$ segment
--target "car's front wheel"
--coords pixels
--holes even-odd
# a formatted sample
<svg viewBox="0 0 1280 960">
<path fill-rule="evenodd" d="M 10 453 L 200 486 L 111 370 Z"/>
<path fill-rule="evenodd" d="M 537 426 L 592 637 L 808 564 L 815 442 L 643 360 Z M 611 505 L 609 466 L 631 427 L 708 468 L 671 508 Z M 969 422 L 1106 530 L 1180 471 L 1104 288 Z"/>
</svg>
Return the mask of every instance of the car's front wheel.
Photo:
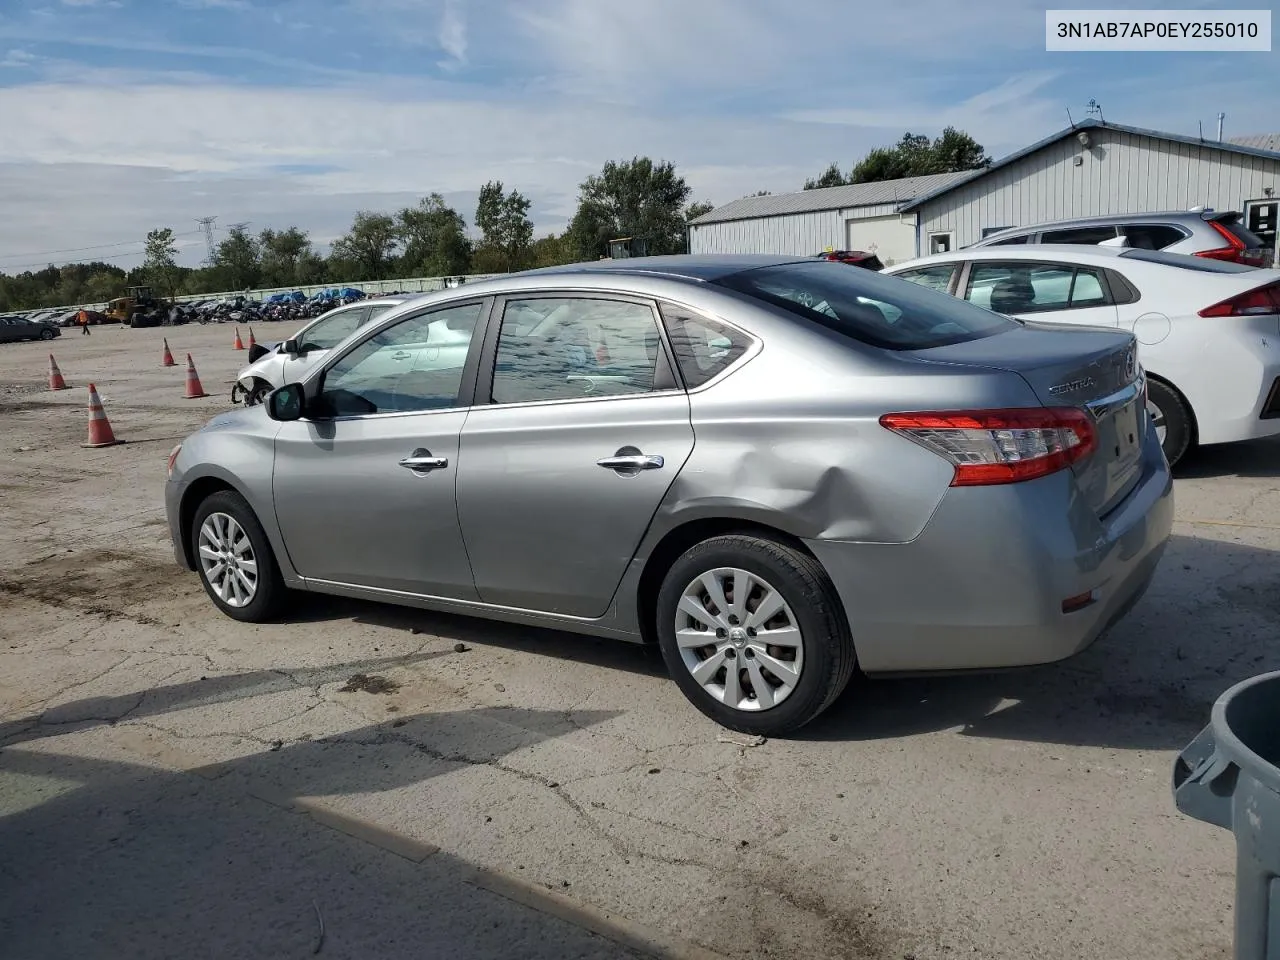
<svg viewBox="0 0 1280 960">
<path fill-rule="evenodd" d="M 659 591 L 657 633 L 663 657 L 674 680 L 697 708 L 723 726 L 751 734 L 778 735 L 796 730 L 825 711 L 849 683 L 856 661 L 853 642 L 835 589 L 819 564 L 801 550 L 772 540 L 750 535 L 727 535 L 709 539 L 690 548 L 670 568 Z"/>
<path fill-rule="evenodd" d="M 45 341 L 52 340 L 56 334 L 51 330 L 46 328 L 41 331 L 40 339 Z"/>
<path fill-rule="evenodd" d="M 286 590 L 266 534 L 249 505 L 238 492 L 223 490 L 210 495 L 197 508 L 191 528 L 191 545 L 198 572 L 206 591 L 217 607 L 227 616 L 241 621 L 258 623 L 270 620 L 283 606 Z"/>
</svg>

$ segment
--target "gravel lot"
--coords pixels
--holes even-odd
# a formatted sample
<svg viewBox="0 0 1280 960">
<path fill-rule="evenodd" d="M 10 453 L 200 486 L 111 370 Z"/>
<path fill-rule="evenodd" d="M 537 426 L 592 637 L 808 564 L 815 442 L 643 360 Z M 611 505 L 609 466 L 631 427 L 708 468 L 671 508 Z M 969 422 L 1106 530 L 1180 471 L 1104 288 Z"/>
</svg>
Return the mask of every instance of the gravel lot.
<svg viewBox="0 0 1280 960">
<path fill-rule="evenodd" d="M 173 443 L 229 403 L 230 381 L 246 356 L 233 351 L 230 324 L 141 330 L 105 326 L 43 344 L 0 345 L 0 941 L 9 957 L 232 956 L 321 957 L 690 956 L 839 958 L 1229 958 L 1234 850 L 1230 834 L 1177 815 L 1170 796 L 1170 766 L 1228 684 L 1280 665 L 1277 549 L 1280 545 L 1280 443 L 1257 443 L 1203 452 L 1179 472 L 1176 536 L 1152 590 L 1130 617 L 1079 658 L 1048 668 L 992 676 L 855 683 L 831 712 L 797 739 L 747 746 L 702 718 L 664 677 L 659 657 L 637 647 L 356 602 L 309 598 L 289 623 L 251 627 L 217 615 L 194 575 L 174 566 L 162 506 L 165 458 Z M 121 447 L 87 450 L 86 383 L 95 381 Z M 184 400 L 184 354 L 191 351 L 209 399 Z M 50 347 L 73 390 L 44 389 Z M 391 680 L 384 692 L 343 691 L 357 673 Z M 180 366 L 161 367 L 161 336 L 167 336 Z M 260 339 L 282 339 L 293 327 L 256 326 Z"/>
</svg>

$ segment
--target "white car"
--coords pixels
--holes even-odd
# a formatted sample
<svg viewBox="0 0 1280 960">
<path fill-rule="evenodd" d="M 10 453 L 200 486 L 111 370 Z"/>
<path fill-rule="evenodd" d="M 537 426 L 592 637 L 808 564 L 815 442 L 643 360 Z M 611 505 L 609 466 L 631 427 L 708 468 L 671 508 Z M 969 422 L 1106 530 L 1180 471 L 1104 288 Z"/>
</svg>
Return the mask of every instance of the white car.
<svg viewBox="0 0 1280 960">
<path fill-rule="evenodd" d="M 882 272 L 939 289 L 1003 314 L 1030 321 L 1116 327 L 1132 331 L 1139 342 L 1139 360 L 1148 375 L 1148 404 L 1169 463 L 1174 464 L 1196 445 L 1217 444 L 1280 435 L 1280 270 L 1262 269 L 1181 254 L 1103 246 L 1043 245 L 1033 246 L 970 248 L 893 265 Z"/>
<path fill-rule="evenodd" d="M 289 340 L 271 345 L 257 345 L 249 352 L 250 363 L 238 373 L 232 396 L 233 402 L 239 402 L 242 396 L 246 405 L 259 404 L 270 391 L 290 382 L 296 382 L 330 350 L 360 327 L 406 301 L 407 297 L 388 297 L 346 305 L 327 312 L 311 321 Z M 293 345 L 293 350 L 287 349 L 287 345 Z"/>
</svg>

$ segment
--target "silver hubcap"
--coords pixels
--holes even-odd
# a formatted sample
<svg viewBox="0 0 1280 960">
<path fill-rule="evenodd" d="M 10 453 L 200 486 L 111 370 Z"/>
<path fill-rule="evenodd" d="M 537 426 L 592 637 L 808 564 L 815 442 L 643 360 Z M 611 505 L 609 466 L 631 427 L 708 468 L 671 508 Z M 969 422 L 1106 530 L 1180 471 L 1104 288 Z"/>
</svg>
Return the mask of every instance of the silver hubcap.
<svg viewBox="0 0 1280 960">
<path fill-rule="evenodd" d="M 738 568 L 718 568 L 701 575 L 685 588 L 678 606 L 675 623 L 675 635 L 684 665 L 706 692 L 729 707 L 745 711 L 767 710 L 784 701 L 794 690 L 803 669 L 804 648 L 797 620 L 782 595 L 762 578 Z"/>
<path fill-rule="evenodd" d="M 1147 406 L 1147 410 L 1155 428 L 1159 442 L 1163 445 L 1167 432 L 1166 418 L 1162 410 L 1148 399 Z"/>
<path fill-rule="evenodd" d="M 258 568 L 250 539 L 234 518 L 224 513 L 212 513 L 205 519 L 200 528 L 198 544 L 199 558 L 205 578 L 223 602 L 232 607 L 242 607 L 253 601 L 258 583 Z"/>
</svg>

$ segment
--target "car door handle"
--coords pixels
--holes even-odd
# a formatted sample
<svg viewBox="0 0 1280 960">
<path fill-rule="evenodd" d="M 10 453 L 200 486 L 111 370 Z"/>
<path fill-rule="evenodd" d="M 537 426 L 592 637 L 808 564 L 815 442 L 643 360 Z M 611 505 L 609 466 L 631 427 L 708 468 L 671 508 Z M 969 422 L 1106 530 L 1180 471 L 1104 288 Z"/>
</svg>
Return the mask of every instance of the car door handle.
<svg viewBox="0 0 1280 960">
<path fill-rule="evenodd" d="M 606 457 L 597 461 L 597 465 L 608 469 L 633 471 L 642 470 L 659 469 L 663 467 L 665 462 L 663 457 L 658 455 L 647 455 L 637 454 Z"/>
<path fill-rule="evenodd" d="M 392 358 L 396 360 L 401 360 L 408 359 L 412 357 L 412 353 L 404 351 L 399 351 L 392 355 Z"/>
<path fill-rule="evenodd" d="M 398 461 L 398 465 L 415 471 L 428 471 L 447 467 L 449 462 L 447 458 L 416 454 Z"/>
</svg>

